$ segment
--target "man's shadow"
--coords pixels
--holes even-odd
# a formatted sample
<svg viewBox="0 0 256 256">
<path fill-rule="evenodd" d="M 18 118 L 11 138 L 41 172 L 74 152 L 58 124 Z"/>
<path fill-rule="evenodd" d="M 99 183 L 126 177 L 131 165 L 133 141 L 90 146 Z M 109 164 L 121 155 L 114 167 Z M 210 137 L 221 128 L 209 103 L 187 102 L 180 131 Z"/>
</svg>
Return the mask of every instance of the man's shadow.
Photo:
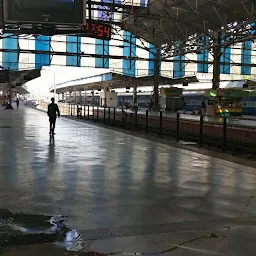
<svg viewBox="0 0 256 256">
<path fill-rule="evenodd" d="M 49 141 L 49 145 L 48 156 L 49 162 L 52 162 L 50 163 L 54 162 L 55 158 L 55 140 L 54 135 L 50 135 Z"/>
</svg>

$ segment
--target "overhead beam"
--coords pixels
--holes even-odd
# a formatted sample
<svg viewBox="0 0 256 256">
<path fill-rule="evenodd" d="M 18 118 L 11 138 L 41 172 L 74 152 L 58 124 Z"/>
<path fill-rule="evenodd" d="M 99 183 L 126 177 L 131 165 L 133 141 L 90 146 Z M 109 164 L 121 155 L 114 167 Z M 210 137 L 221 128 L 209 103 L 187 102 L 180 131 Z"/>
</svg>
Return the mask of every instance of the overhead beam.
<svg viewBox="0 0 256 256">
<path fill-rule="evenodd" d="M 33 50 L 28 50 L 20 49 L 16 50 L 12 49 L 0 49 L 0 52 L 5 52 L 24 53 L 41 54 L 45 55 L 46 54 L 60 56 L 74 56 L 85 57 L 102 58 L 102 55 L 98 54 L 91 54 L 75 53 L 61 52 L 57 52 Z M 122 60 L 122 59 L 150 61 L 154 61 L 154 59 L 149 58 L 129 57 L 128 58 L 123 56 L 111 55 L 106 55 L 105 58 L 115 59 L 119 59 Z M 207 64 L 212 65 L 214 61 L 208 61 L 190 60 L 186 59 L 188 60 L 181 60 L 181 63 L 185 63 L 187 64 L 192 63 L 203 64 Z M 247 64 L 243 64 L 236 62 L 232 63 L 233 66 L 247 66 L 256 67 L 256 63 Z M 172 59 L 166 59 L 164 60 L 162 59 L 163 62 L 169 63 L 173 63 L 175 61 Z M 220 63 L 224 65 L 226 64 L 230 64 L 231 63 L 222 62 Z"/>
</svg>

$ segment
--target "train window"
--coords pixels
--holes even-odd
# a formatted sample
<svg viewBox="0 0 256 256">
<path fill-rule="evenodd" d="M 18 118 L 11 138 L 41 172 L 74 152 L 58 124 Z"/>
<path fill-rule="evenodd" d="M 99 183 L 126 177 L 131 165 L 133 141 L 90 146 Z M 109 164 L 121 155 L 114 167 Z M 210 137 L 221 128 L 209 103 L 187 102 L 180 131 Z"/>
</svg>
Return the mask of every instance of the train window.
<svg viewBox="0 0 256 256">
<path fill-rule="evenodd" d="M 249 101 L 245 102 L 247 103 L 247 107 L 252 107 L 253 103 L 254 102 Z"/>
</svg>

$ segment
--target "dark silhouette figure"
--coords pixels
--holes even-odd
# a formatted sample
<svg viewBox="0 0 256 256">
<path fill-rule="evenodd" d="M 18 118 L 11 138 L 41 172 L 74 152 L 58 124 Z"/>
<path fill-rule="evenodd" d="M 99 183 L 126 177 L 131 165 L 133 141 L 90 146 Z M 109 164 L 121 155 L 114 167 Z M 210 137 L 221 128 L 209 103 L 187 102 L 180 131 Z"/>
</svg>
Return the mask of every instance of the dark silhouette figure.
<svg viewBox="0 0 256 256">
<path fill-rule="evenodd" d="M 16 101 L 17 109 L 19 108 L 19 102 L 20 104 L 18 97 Z"/>
<path fill-rule="evenodd" d="M 201 104 L 201 114 L 204 115 L 205 115 L 206 109 L 206 105 L 204 101 L 204 99 Z"/>
<path fill-rule="evenodd" d="M 57 114 L 59 118 L 60 116 L 60 112 L 57 104 L 53 103 L 55 102 L 55 99 L 53 98 L 51 98 L 52 103 L 48 105 L 48 111 L 47 113 L 49 117 L 50 126 L 50 130 L 49 134 L 55 135 L 54 134 L 56 133 L 54 133 L 56 121 L 57 116 Z"/>
</svg>

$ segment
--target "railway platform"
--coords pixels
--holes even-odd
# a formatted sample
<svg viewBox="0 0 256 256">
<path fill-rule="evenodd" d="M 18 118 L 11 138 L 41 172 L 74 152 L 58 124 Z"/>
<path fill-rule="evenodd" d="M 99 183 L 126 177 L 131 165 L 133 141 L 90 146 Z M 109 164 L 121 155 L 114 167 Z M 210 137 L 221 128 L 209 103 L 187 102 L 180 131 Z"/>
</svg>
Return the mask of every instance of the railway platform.
<svg viewBox="0 0 256 256">
<path fill-rule="evenodd" d="M 85 240 L 84 256 L 88 250 L 100 253 L 114 253 L 121 254 L 138 253 L 172 255 L 254 255 L 255 242 L 256 190 L 256 169 L 216 158 L 166 145 L 108 129 L 64 118 L 57 119 L 55 138 L 49 137 L 48 119 L 46 114 L 37 110 L 22 107 L 18 110 L 0 110 L 1 157 L 0 164 L 2 170 L 0 174 L 1 207 L 16 212 L 24 212 L 36 214 L 69 216 L 68 225 L 77 228 Z"/>
</svg>

